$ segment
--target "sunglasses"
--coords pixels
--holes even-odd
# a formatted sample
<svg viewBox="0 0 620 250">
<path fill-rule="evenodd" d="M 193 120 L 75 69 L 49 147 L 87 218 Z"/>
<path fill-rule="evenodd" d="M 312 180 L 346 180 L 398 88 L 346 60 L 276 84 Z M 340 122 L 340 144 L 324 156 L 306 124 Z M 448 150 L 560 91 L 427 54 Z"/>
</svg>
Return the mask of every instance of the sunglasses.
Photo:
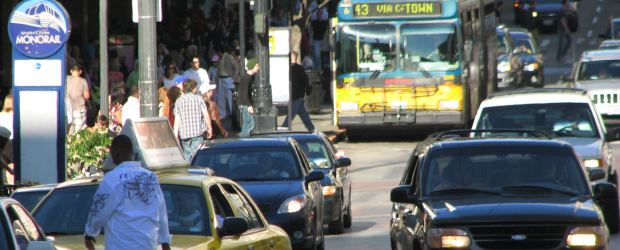
<svg viewBox="0 0 620 250">
<path fill-rule="evenodd" d="M 199 63 L 199 61 L 194 61 L 191 63 Z"/>
</svg>

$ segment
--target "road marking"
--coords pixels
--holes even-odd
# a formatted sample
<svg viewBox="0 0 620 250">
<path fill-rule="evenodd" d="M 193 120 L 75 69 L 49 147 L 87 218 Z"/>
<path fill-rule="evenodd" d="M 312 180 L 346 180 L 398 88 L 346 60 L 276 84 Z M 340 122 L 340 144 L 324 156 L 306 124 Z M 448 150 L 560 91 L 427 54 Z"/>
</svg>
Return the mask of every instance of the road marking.
<svg viewBox="0 0 620 250">
<path fill-rule="evenodd" d="M 549 39 L 545 39 L 541 42 L 540 46 L 541 48 L 546 47 L 547 47 L 550 41 Z"/>
<path fill-rule="evenodd" d="M 568 67 L 563 67 L 565 68 L 545 68 L 544 71 L 544 75 L 567 75 L 571 73 L 572 72 L 572 68 Z"/>
<path fill-rule="evenodd" d="M 575 43 L 578 44 L 582 44 L 584 41 L 584 39 L 582 38 L 578 38 Z"/>
<path fill-rule="evenodd" d="M 596 10 L 597 13 L 599 13 L 601 9 L 601 8 L 599 5 Z"/>
<path fill-rule="evenodd" d="M 588 38 L 590 38 L 592 34 L 592 30 L 590 30 L 589 32 L 588 30 L 587 37 Z"/>
<path fill-rule="evenodd" d="M 593 24 L 596 24 L 597 22 L 597 17 L 594 17 L 593 22 Z"/>
</svg>

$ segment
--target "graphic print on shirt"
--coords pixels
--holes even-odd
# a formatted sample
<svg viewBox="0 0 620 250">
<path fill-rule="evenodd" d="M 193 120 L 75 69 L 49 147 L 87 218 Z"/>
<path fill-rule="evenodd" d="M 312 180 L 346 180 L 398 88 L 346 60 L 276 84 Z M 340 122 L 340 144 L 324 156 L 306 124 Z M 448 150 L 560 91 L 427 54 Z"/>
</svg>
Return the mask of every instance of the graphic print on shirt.
<svg viewBox="0 0 620 250">
<path fill-rule="evenodd" d="M 155 200 L 157 196 L 157 192 L 158 184 L 156 181 L 156 176 L 152 173 L 142 172 L 138 174 L 130 173 L 125 173 L 120 176 L 120 181 L 125 189 L 125 198 L 135 201 L 144 203 L 145 205 L 149 205 Z"/>
<path fill-rule="evenodd" d="M 106 202 L 109 197 L 109 194 L 96 194 L 93 200 L 93 203 L 90 211 L 89 218 L 89 222 L 94 217 L 98 217 L 101 211 L 104 207 Z"/>
</svg>

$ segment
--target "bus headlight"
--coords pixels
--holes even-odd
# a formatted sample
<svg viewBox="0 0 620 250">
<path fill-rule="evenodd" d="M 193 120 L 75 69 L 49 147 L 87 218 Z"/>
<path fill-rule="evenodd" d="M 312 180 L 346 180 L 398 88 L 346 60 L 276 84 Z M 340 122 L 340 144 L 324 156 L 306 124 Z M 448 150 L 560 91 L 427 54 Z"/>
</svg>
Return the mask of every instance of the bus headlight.
<svg viewBox="0 0 620 250">
<path fill-rule="evenodd" d="M 439 109 L 442 110 L 458 110 L 460 106 L 460 101 L 456 100 L 442 100 L 444 101 L 439 101 Z"/>
<path fill-rule="evenodd" d="M 434 228 L 429 230 L 428 237 L 431 248 L 466 248 L 471 246 L 471 240 L 468 235 L 464 230 L 451 228 L 444 229 Z"/>
<path fill-rule="evenodd" d="M 607 242 L 608 234 L 607 226 L 603 225 L 601 226 L 579 227 L 572 229 L 567 238 L 567 246 L 600 246 Z"/>
<path fill-rule="evenodd" d="M 524 71 L 532 72 L 533 71 L 538 70 L 539 66 L 538 63 L 532 63 L 530 64 L 529 64 L 524 67 Z"/>
<path fill-rule="evenodd" d="M 340 111 L 358 111 L 359 107 L 359 104 L 356 102 L 340 102 Z"/>
<path fill-rule="evenodd" d="M 584 160 L 584 166 L 590 168 L 594 168 L 601 167 L 603 166 L 602 161 L 602 159 L 586 159 L 588 160 Z"/>
<path fill-rule="evenodd" d="M 507 61 L 501 61 L 497 66 L 497 68 L 498 72 L 503 73 L 511 70 L 511 64 Z"/>
</svg>

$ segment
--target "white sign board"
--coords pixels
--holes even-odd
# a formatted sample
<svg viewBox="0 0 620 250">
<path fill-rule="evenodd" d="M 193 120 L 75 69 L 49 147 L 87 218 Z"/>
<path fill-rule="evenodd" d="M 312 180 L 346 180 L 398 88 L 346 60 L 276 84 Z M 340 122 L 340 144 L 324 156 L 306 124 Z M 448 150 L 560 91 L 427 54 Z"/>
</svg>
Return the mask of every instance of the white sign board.
<svg viewBox="0 0 620 250">
<path fill-rule="evenodd" d="M 288 103 L 290 96 L 289 83 L 290 77 L 289 79 L 290 60 L 288 56 L 284 57 L 271 56 L 269 61 L 270 65 L 270 82 L 272 89 L 272 100 L 274 104 L 283 103 Z"/>
<path fill-rule="evenodd" d="M 277 55 L 288 55 L 290 52 L 290 31 L 289 27 L 284 29 L 274 29 L 269 31 L 269 52 L 270 56 Z"/>
<path fill-rule="evenodd" d="M 57 133 L 58 105 L 57 106 L 59 93 L 56 91 L 19 91 L 19 98 L 20 112 L 14 114 L 19 120 L 18 125 L 20 129 L 20 148 L 22 152 L 36 151 L 36 157 L 30 157 L 16 156 L 21 158 L 21 180 L 18 180 L 23 184 L 42 184 L 57 183 L 57 171 L 56 164 L 58 156 L 58 143 L 55 137 L 49 136 Z M 51 165 L 54 167 L 46 167 Z"/>
<path fill-rule="evenodd" d="M 14 60 L 14 86 L 61 86 L 64 78 L 62 72 L 62 64 L 61 60 L 31 60 Z"/>
</svg>

